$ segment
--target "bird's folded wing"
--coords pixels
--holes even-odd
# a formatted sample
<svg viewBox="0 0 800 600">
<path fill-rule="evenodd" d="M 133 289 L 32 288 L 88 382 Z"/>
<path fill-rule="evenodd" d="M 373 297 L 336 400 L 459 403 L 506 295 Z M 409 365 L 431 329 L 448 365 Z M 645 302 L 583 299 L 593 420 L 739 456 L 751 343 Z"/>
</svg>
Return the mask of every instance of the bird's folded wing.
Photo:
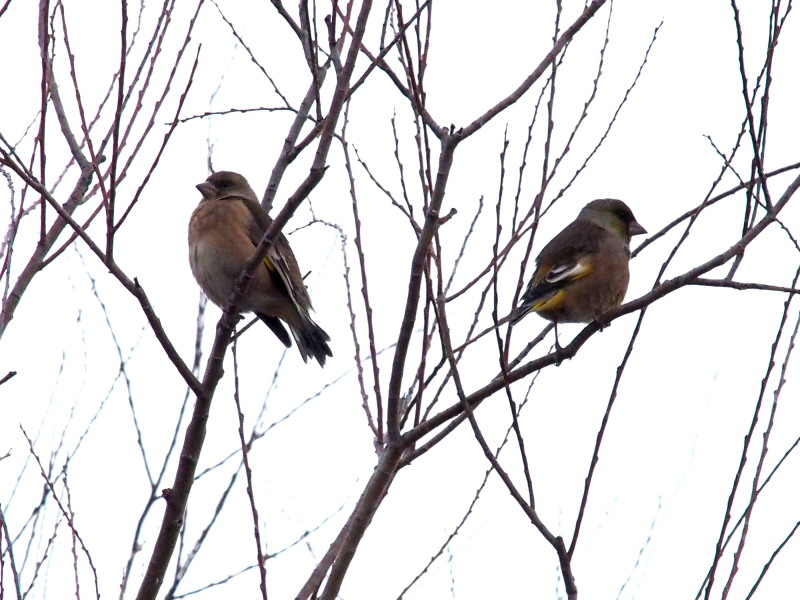
<svg viewBox="0 0 800 600">
<path fill-rule="evenodd" d="M 311 308 L 311 301 L 302 279 L 296 259 L 286 237 L 281 232 L 263 261 L 274 280 L 286 293 L 295 307 L 305 313 Z M 272 219 L 268 216 L 258 203 L 248 199 L 244 199 L 245 203 L 253 216 L 249 232 L 250 239 L 255 247 L 259 244 L 264 234 L 272 223 Z"/>
<path fill-rule="evenodd" d="M 546 303 L 554 302 L 559 303 L 560 291 L 570 283 L 590 274 L 593 269 L 588 256 L 585 255 L 576 260 L 568 263 L 559 263 L 548 268 L 545 264 L 540 266 L 530 286 L 522 297 L 523 302 L 531 305 L 534 311 L 543 309 Z"/>
<path fill-rule="evenodd" d="M 574 262 L 557 264 L 553 266 L 544 274 L 543 281 L 554 284 L 559 282 L 564 283 L 578 279 L 587 275 L 592 271 L 591 264 L 587 261 L 576 261 Z"/>
</svg>

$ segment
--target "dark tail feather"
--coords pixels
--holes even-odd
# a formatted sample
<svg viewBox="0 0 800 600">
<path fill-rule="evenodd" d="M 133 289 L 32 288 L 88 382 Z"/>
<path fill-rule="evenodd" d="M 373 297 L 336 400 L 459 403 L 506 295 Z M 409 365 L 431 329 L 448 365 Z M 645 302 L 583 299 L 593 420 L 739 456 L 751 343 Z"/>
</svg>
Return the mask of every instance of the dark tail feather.
<svg viewBox="0 0 800 600">
<path fill-rule="evenodd" d="M 292 332 L 304 362 L 310 357 L 316 359 L 321 366 L 325 366 L 326 358 L 333 355 L 327 342 L 331 339 L 329 336 L 322 328 L 309 318 L 305 318 L 302 328 L 291 328 Z"/>
<path fill-rule="evenodd" d="M 510 312 L 509 319 L 510 326 L 514 326 L 531 311 L 532 307 L 533 306 L 529 303 L 526 302 L 521 305 Z"/>
<path fill-rule="evenodd" d="M 560 293 L 564 286 L 562 282 L 551 283 L 544 281 L 538 283 L 533 289 L 529 288 L 523 295 L 520 301 L 520 305 L 511 311 L 509 318 L 510 326 L 514 326 L 528 314 L 532 312 L 537 312 L 542 306 L 551 301 L 554 297 Z"/>
<path fill-rule="evenodd" d="M 269 328 L 286 347 L 291 347 L 292 343 L 290 336 L 283 324 L 277 317 L 268 316 L 262 313 L 257 313 L 257 315 Z"/>
</svg>

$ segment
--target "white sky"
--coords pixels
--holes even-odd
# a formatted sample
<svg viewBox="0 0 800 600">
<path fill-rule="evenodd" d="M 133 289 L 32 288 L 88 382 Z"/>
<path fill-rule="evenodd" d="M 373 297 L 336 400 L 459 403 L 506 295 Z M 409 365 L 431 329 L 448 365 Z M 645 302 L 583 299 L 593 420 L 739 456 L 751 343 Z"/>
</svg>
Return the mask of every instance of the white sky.
<svg viewBox="0 0 800 600">
<path fill-rule="evenodd" d="M 710 563 L 724 508 L 786 296 L 688 287 L 651 306 L 621 386 L 600 458 L 573 568 L 582 598 L 693 598 Z M 80 243 L 34 280 L 0 344 L 0 376 L 13 369 L 18 375 L 0 388 L 0 456 L 0 502 L 13 530 L 19 530 L 43 488 L 19 426 L 35 437 L 36 452 L 47 460 L 65 435 L 64 448 L 73 448 L 102 403 L 107 403 L 71 463 L 69 474 L 76 524 L 98 568 L 102 595 L 115 596 L 147 489 L 117 355 L 104 310 L 123 353 L 145 446 L 156 463 L 169 441 L 186 388 L 147 329 L 140 307 Z M 561 189 L 596 140 L 635 75 L 655 28 L 664 21 L 644 73 L 597 158 L 542 222 L 534 253 L 594 197 L 623 197 L 651 233 L 701 201 L 720 170 L 720 161 L 704 135 L 728 153 L 744 114 L 730 6 L 727 2 L 616 2 L 599 99 L 546 199 Z M 268 564 L 270 598 L 293 597 L 340 527 L 372 471 L 376 460 L 356 384 L 338 236 L 319 224 L 289 236 L 315 300 L 316 320 L 331 334 L 334 356 L 324 370 L 302 363 L 295 348 L 289 350 L 274 388 L 269 389 L 282 348 L 263 327 L 251 329 L 238 344 L 239 374 L 245 415 L 251 426 L 268 393 L 265 427 L 344 374 L 343 379 L 266 435 L 254 453 L 256 493 L 269 551 L 281 549 L 334 514 L 316 535 Z M 198 290 L 186 262 L 185 224 L 200 195 L 192 187 L 206 177 L 207 141 L 212 140 L 214 168 L 240 170 L 261 193 L 292 116 L 280 112 L 197 120 L 181 126 L 117 241 L 117 262 L 144 286 L 166 330 L 187 362 L 192 358 Z M 397 597 L 462 518 L 488 465 L 466 424 L 440 446 L 400 473 L 361 545 L 341 593 L 347 600 Z M 590 340 L 572 361 L 543 370 L 523 414 L 522 425 L 542 519 L 569 542 L 599 423 L 636 317 L 630 314 Z M 521 10 L 517 1 L 435 3 L 426 105 L 441 125 L 464 125 L 514 89 L 551 46 L 553 3 Z M 464 530 L 406 598 L 563 597 L 554 555 L 493 474 Z M 508 126 L 506 202 L 510 202 L 538 87 L 460 148 L 444 203 L 459 212 L 441 231 L 449 264 L 483 195 L 484 217 L 454 284 L 459 289 L 484 265 L 491 250 L 503 133 Z M 359 169 L 358 186 L 379 348 L 389 345 L 398 333 L 407 287 L 412 232 Z M 189 47 L 202 43 L 199 74 L 181 117 L 221 108 L 280 105 L 269 87 L 208 3 Z M 397 114 L 410 192 L 420 206 L 410 112 L 385 77 L 377 72 L 352 103 L 348 138 L 382 181 L 399 193 L 389 120 Z M 0 94 L 0 134 L 17 141 L 37 113 L 39 85 L 35 6 L 16 1 L 0 21 L 0 66 L 14 93 Z M 798 519 L 798 458 L 792 457 L 758 505 L 731 597 L 744 598 L 770 553 Z M 287 97 L 298 103 L 308 80 L 302 62 L 284 49 L 295 44 L 269 3 L 220 3 Z M 118 8 L 95 6 L 97 21 L 80 14 L 86 7 L 67 5 L 84 100 L 90 106 L 102 96 L 117 62 Z M 768 171 L 798 160 L 797 15 L 791 14 L 779 45 L 771 102 Z M 179 592 L 207 584 L 254 562 L 252 523 L 241 484 Z M 573 44 L 559 76 L 555 145 L 560 148 L 587 96 L 608 14 L 606 6 Z M 741 195 L 707 212 L 666 274 L 671 278 L 725 250 L 740 234 Z M 350 202 L 340 146 L 334 145 L 326 178 L 286 228 L 291 232 L 315 217 L 342 224 L 352 243 Z M 738 279 L 788 286 L 797 264 L 795 251 L 775 226 L 749 249 Z M 238 446 L 231 357 L 216 396 L 200 470 L 216 463 Z M 766 468 L 771 468 L 798 435 L 797 367 L 790 365 Z M 675 231 L 633 261 L 629 300 L 647 292 L 677 237 Z M 48 586 L 37 588 L 34 598 L 60 598 L 73 585 L 67 532 L 63 528 L 48 567 Z M 191 537 L 201 529 L 232 469 L 197 482 L 186 519 Z M 798 541 L 792 540 L 755 597 L 784 597 L 795 588 Z M 494 340 L 486 340 L 461 363 L 467 391 L 483 386 L 498 369 Z M 759 66 L 767 13 L 764 1 L 743 6 L 750 73 Z M 507 401 L 498 394 L 476 413 L 493 447 L 507 428 Z M 257 597 L 254 571 L 198 598 Z M 454 338 L 460 344 L 474 309 L 474 298 L 453 304 Z M 534 144 L 524 182 L 524 202 L 538 190 L 540 147 Z M 538 333 L 545 322 L 530 316 L 514 332 L 512 351 Z M 16 277 L 37 231 L 34 218 L 20 234 L 14 272 Z M 280 205 L 304 175 L 305 156 L 288 174 L 277 197 Z M 138 186 L 150 159 L 139 163 L 118 192 L 126 202 Z M 160 516 L 152 514 L 138 563 L 145 564 Z M 516 451 L 509 446 L 501 457 L 518 484 L 522 482 Z M 157 122 L 147 155 L 160 143 L 175 100 Z M 54 181 L 64 161 L 55 141 L 49 176 Z M 208 306 L 206 351 L 220 310 Z M 512 267 L 500 300 L 511 309 Z M 798 210 L 790 205 L 782 217 L 789 227 L 798 222 Z M 380 362 L 385 386 L 393 355 L 386 351 Z M 582 3 L 566 3 L 564 23 L 571 22 Z M 763 402 L 771 403 L 777 379 L 773 373 Z M 776 196 L 795 174 L 773 180 Z M 560 331 L 568 342 L 581 328 L 574 324 Z M 521 402 L 529 378 L 511 388 Z M 9 192 L 1 187 L 0 202 L 6 217 Z M 133 595 L 143 570 L 137 569 L 128 596 Z M 781 364 L 788 343 L 782 339 L 776 361 Z M 63 196 L 77 175 L 73 172 L 59 191 Z M 35 540 L 43 554 L 48 532 Z M 102 240 L 101 221 L 90 232 Z M 87 577 L 81 597 L 91 596 Z"/>
</svg>

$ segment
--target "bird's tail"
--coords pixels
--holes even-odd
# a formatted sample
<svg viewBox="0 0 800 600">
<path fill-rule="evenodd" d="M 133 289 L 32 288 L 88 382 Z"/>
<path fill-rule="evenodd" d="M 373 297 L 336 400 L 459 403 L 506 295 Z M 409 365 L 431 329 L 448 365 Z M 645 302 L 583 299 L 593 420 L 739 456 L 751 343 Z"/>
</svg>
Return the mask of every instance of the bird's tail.
<svg viewBox="0 0 800 600">
<path fill-rule="evenodd" d="M 514 326 L 528 314 L 532 312 L 538 312 L 541 310 L 548 310 L 556 307 L 563 302 L 564 293 L 563 290 L 555 286 L 539 286 L 542 290 L 537 289 L 540 293 L 533 295 L 530 294 L 530 290 L 525 293 L 521 300 L 521 304 L 512 311 L 509 316 L 510 325 Z"/>
<path fill-rule="evenodd" d="M 532 303 L 525 303 L 512 310 L 509 316 L 509 322 L 511 326 L 514 326 L 532 310 Z"/>
<path fill-rule="evenodd" d="M 328 344 L 330 337 L 326 332 L 309 317 L 304 315 L 305 318 L 300 326 L 291 326 L 291 331 L 303 359 L 305 363 L 309 357 L 316 359 L 321 366 L 324 366 L 327 357 L 332 356 L 332 352 Z"/>
</svg>

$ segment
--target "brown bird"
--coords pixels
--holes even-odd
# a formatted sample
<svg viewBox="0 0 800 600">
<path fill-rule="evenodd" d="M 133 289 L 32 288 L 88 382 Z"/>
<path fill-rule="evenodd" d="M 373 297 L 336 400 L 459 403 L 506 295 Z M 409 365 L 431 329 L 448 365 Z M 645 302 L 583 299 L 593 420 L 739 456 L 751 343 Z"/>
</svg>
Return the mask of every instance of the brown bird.
<svg viewBox="0 0 800 600">
<path fill-rule="evenodd" d="M 218 171 L 196 186 L 203 197 L 189 220 L 189 258 L 193 275 L 208 298 L 219 307 L 225 308 L 230 301 L 235 284 L 272 221 L 259 202 L 254 191 L 242 175 L 228 171 Z M 295 257 L 285 236 L 281 233 L 254 274 L 240 305 L 242 312 L 254 312 L 272 331 L 285 346 L 290 347 L 292 343 L 283 323 L 288 325 L 304 361 L 313 356 L 323 367 L 327 357 L 332 355 L 328 342 L 331 337 L 308 316 L 312 305 Z"/>
<path fill-rule="evenodd" d="M 602 199 L 590 202 L 580 212 L 578 217 L 548 243 L 536 259 L 536 270 L 521 300 L 521 304 L 510 315 L 511 326 L 517 323 L 531 311 L 555 323 L 601 321 L 600 316 L 622 304 L 629 282 L 630 243 L 632 236 L 645 233 L 645 229 L 638 223 L 629 207 L 620 200 Z"/>
</svg>

